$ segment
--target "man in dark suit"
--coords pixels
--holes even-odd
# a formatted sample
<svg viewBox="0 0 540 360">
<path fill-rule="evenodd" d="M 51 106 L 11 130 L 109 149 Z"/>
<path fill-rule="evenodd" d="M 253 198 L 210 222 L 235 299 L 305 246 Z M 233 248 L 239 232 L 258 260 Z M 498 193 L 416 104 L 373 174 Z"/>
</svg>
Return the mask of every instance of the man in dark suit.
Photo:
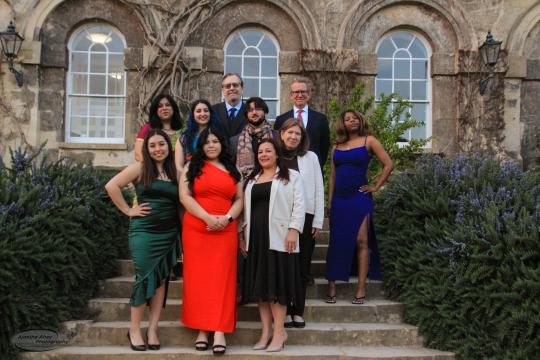
<svg viewBox="0 0 540 360">
<path fill-rule="evenodd" d="M 273 126 L 277 131 L 288 118 L 295 118 L 303 122 L 309 136 L 310 144 L 309 150 L 317 154 L 322 169 L 323 168 L 328 156 L 330 145 L 329 124 L 326 115 L 309 108 L 308 104 L 311 92 L 311 81 L 303 77 L 294 79 L 290 87 L 291 89 L 289 96 L 293 103 L 293 109 L 278 116 Z"/>
<path fill-rule="evenodd" d="M 227 139 L 240 133 L 247 124 L 248 121 L 245 115 L 244 104 L 242 100 L 243 90 L 243 81 L 239 74 L 232 73 L 228 73 L 223 76 L 221 85 L 222 93 L 225 101 L 211 106 L 218 117 L 218 122 Z"/>
</svg>

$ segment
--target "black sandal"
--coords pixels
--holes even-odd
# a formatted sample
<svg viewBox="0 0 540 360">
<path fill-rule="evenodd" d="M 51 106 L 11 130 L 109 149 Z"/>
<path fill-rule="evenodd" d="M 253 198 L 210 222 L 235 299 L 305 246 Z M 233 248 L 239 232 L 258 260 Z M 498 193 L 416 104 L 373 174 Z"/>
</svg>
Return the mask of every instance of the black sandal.
<svg viewBox="0 0 540 360">
<path fill-rule="evenodd" d="M 214 355 L 224 355 L 226 351 L 227 345 L 217 344 L 212 346 L 212 350 Z"/>
<path fill-rule="evenodd" d="M 325 302 L 329 304 L 336 304 L 336 295 L 330 296 L 332 295 L 327 294 L 326 297 L 326 298 Z"/>
<path fill-rule="evenodd" d="M 359 305 L 364 304 L 365 300 L 365 296 L 359 297 L 354 296 L 352 300 L 352 304 L 356 304 Z"/>
<path fill-rule="evenodd" d="M 209 343 L 207 342 L 209 341 L 198 341 L 196 342 L 195 343 L 195 350 L 200 351 L 204 351 L 208 350 Z M 200 346 L 201 345 L 203 346 Z"/>
</svg>

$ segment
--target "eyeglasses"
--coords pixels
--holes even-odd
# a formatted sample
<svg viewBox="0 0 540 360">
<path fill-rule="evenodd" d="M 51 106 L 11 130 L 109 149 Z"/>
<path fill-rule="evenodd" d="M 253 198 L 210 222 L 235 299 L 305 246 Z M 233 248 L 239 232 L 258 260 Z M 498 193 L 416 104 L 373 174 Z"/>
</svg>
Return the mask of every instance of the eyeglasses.
<svg viewBox="0 0 540 360">
<path fill-rule="evenodd" d="M 305 90 L 297 90 L 295 91 L 291 91 L 291 94 L 300 95 L 304 95 L 309 94 L 309 91 Z"/>
<path fill-rule="evenodd" d="M 241 84 L 239 83 L 233 83 L 235 82 L 232 83 L 222 84 L 222 88 L 227 88 L 225 89 L 233 88 L 237 88 L 241 86 Z"/>
</svg>

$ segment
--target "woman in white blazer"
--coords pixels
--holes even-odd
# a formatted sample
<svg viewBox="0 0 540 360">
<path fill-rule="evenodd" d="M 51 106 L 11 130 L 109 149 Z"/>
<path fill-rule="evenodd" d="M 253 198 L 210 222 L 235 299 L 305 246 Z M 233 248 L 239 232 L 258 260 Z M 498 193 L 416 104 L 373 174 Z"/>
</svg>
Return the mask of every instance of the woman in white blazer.
<svg viewBox="0 0 540 360">
<path fill-rule="evenodd" d="M 289 304 L 284 327 L 305 328 L 304 314 L 306 291 L 308 283 L 312 278 L 310 269 L 312 256 L 315 245 L 315 238 L 322 228 L 324 215 L 324 198 L 323 177 L 318 158 L 314 152 L 309 151 L 309 137 L 303 123 L 294 118 L 290 118 L 284 122 L 280 129 L 280 143 L 286 165 L 291 169 L 299 171 L 304 194 L 305 208 L 305 222 L 299 241 L 300 249 L 299 256 L 302 293 L 302 297 L 294 306 Z"/>
<path fill-rule="evenodd" d="M 287 305 L 296 303 L 301 297 L 301 285 L 298 252 L 299 252 L 298 239 L 303 229 L 305 212 L 302 185 L 299 175 L 296 171 L 287 169 L 277 141 L 273 139 L 263 139 L 258 147 L 255 169 L 246 180 L 244 218 L 244 231 L 239 246 L 246 259 L 242 284 L 242 302 L 258 302 L 262 328 L 261 337 L 252 349 L 271 352 L 282 350 L 287 337 L 284 327 Z"/>
</svg>

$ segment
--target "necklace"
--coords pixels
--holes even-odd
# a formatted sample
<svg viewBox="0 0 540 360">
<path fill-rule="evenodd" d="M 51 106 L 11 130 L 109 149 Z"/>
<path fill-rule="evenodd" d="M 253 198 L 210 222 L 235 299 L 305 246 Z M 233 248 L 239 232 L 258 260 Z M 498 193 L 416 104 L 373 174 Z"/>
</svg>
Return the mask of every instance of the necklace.
<svg viewBox="0 0 540 360">
<path fill-rule="evenodd" d="M 166 171 L 163 169 L 159 170 L 158 171 L 158 178 L 164 179 L 168 179 Z"/>
</svg>

